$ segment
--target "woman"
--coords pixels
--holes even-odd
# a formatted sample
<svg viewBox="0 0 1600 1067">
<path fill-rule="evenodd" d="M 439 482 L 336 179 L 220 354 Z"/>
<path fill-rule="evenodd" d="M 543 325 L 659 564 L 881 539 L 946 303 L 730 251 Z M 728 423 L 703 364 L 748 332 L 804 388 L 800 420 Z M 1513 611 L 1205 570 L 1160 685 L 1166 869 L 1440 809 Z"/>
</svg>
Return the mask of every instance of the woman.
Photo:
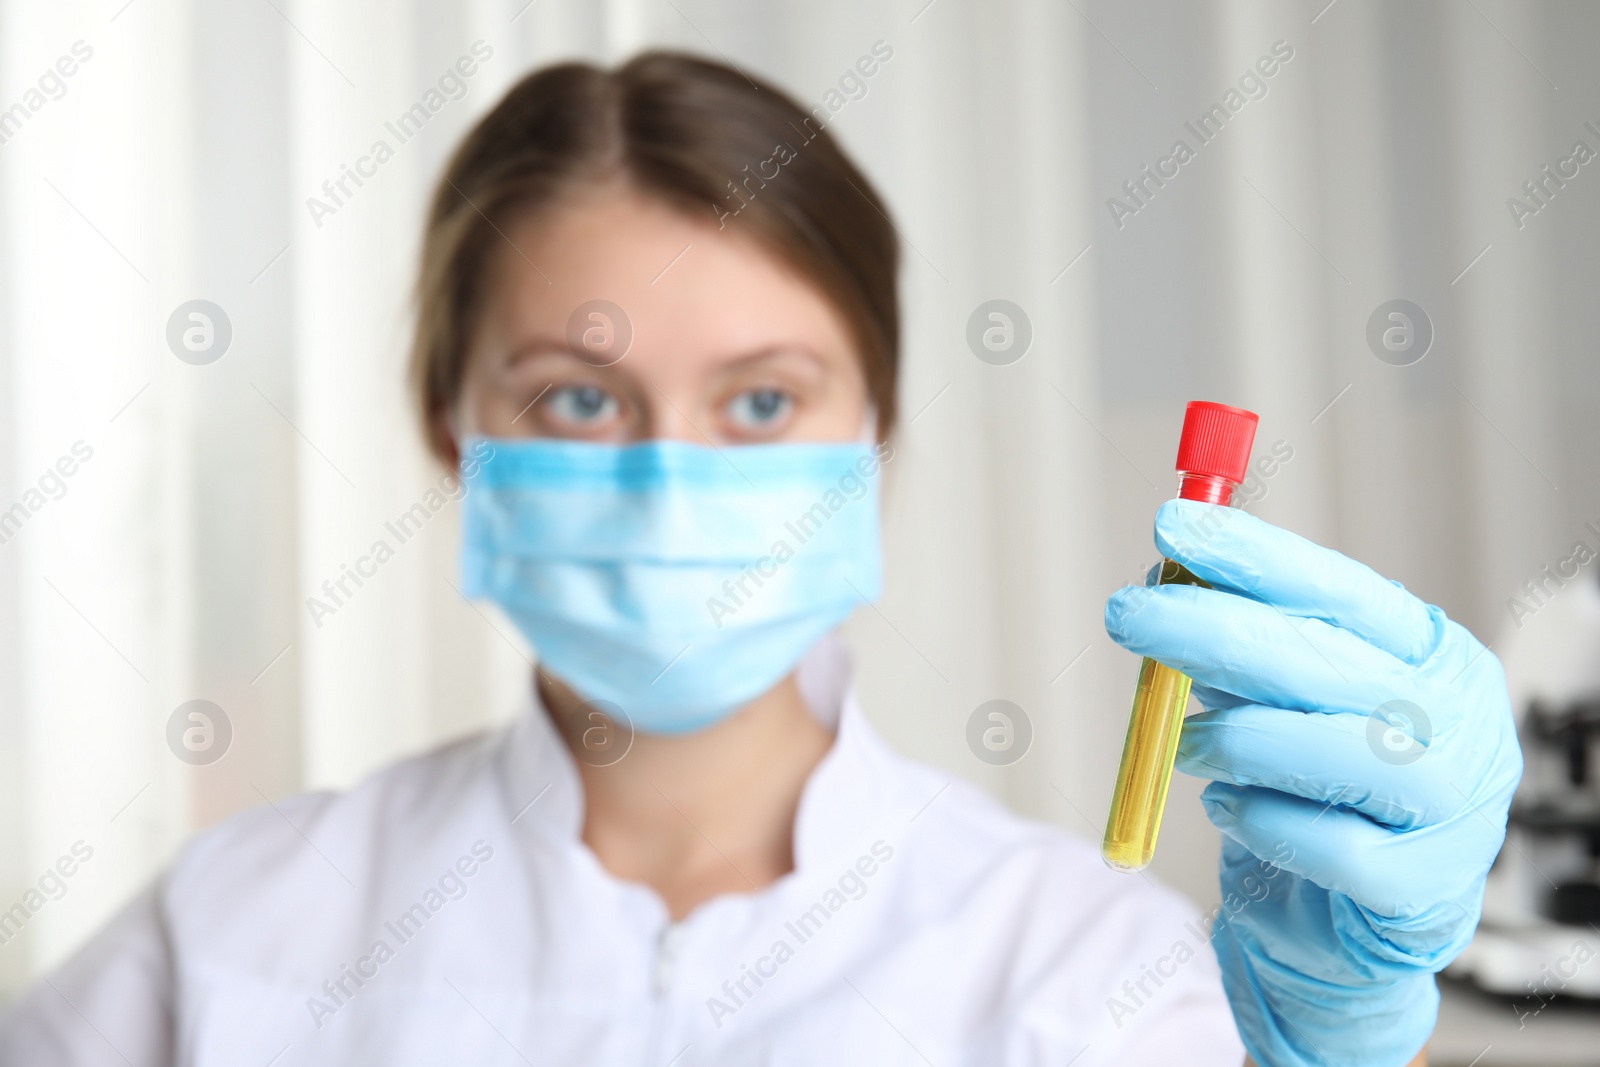
<svg viewBox="0 0 1600 1067">
<path fill-rule="evenodd" d="M 649 53 L 612 72 L 568 64 L 528 76 L 478 125 L 453 158 L 430 208 L 422 260 L 414 376 L 430 447 L 465 478 L 462 588 L 505 609 L 540 654 L 528 709 L 511 728 L 389 768 L 346 795 L 309 794 L 246 813 L 196 836 L 154 888 L 0 1024 L 5 1064 L 487 1064 L 1134 1063 L 1401 1064 L 1417 1056 L 1434 1022 L 1436 973 L 1468 940 L 1520 766 L 1498 664 L 1463 629 L 1362 566 L 1240 513 L 1175 501 L 1157 514 L 1156 546 L 1211 584 L 1119 590 L 1105 612 L 1114 639 L 1193 675 L 1205 711 L 1186 725 L 1181 766 L 1211 778 L 1206 811 L 1224 833 L 1222 912 L 1202 921 L 1171 891 L 1107 871 L 1086 844 L 1008 814 L 974 790 L 888 752 L 860 716 L 833 628 L 879 589 L 876 488 L 892 452 L 898 336 L 895 235 L 876 193 L 814 120 L 780 93 L 719 65 Z M 1376 709 L 1398 700 L 1431 726 L 1421 758 L 1402 763 L 1369 742 Z"/>
</svg>

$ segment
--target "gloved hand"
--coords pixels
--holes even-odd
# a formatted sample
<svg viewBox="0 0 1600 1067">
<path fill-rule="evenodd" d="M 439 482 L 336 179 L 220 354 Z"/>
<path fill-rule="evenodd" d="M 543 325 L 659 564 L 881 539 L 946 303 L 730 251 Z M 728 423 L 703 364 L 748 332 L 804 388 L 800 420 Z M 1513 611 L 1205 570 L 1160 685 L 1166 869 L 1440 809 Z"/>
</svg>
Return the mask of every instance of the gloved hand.
<svg viewBox="0 0 1600 1067">
<path fill-rule="evenodd" d="M 1214 780 L 1201 795 L 1208 817 L 1225 835 L 1220 874 L 1225 903 L 1212 936 L 1242 1040 L 1261 1067 L 1405 1065 L 1423 1046 L 1436 1023 L 1438 995 L 1433 976 L 1460 952 L 1475 931 L 1486 876 L 1503 840 L 1508 808 L 1523 766 L 1499 661 L 1462 627 L 1363 565 L 1235 509 L 1177 499 L 1162 505 L 1156 520 L 1156 546 L 1211 586 L 1125 587 L 1108 600 L 1104 622 L 1114 641 L 1192 676 L 1203 711 L 1184 722 L 1178 768 Z"/>
</svg>

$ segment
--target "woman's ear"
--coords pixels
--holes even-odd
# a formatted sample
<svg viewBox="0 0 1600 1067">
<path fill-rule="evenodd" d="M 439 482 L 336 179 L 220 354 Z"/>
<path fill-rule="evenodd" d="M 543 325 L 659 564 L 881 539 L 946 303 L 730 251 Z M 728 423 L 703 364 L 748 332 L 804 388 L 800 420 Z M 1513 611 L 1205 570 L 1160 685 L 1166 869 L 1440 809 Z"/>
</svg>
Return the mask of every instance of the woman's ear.
<svg viewBox="0 0 1600 1067">
<path fill-rule="evenodd" d="M 459 442 L 450 418 L 443 410 L 437 410 L 429 417 L 427 429 L 428 443 L 432 452 L 452 470 L 459 468 L 461 456 Z"/>
</svg>

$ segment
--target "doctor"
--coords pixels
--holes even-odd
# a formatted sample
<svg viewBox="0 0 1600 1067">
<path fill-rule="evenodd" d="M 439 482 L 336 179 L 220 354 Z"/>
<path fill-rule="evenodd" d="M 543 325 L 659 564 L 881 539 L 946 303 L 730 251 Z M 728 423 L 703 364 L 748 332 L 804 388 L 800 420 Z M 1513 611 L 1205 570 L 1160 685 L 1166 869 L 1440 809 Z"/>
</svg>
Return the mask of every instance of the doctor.
<svg viewBox="0 0 1600 1067">
<path fill-rule="evenodd" d="M 880 589 L 876 489 L 892 462 L 898 334 L 895 233 L 871 187 L 814 119 L 773 88 L 701 60 L 649 53 L 612 72 L 574 64 L 541 70 L 518 84 L 459 147 L 430 206 L 418 290 L 415 385 L 430 447 L 464 476 L 462 591 L 498 603 L 540 654 L 526 709 L 512 727 L 390 767 L 347 794 L 303 794 L 239 816 L 195 836 L 151 890 L 0 1021 L 0 1062 L 7 1065 L 420 1064 L 1138 1064 L 1395 1065 L 1420 1061 L 1438 1005 L 1433 976 L 1469 939 L 1521 765 L 1499 665 L 1465 630 L 1360 564 L 1236 511 L 1202 517 L 1203 504 L 1169 502 L 1156 514 L 1155 545 L 1211 584 L 1119 590 L 1104 612 L 1113 639 L 1192 675 L 1204 710 L 1185 725 L 1181 769 L 1212 779 L 1203 803 L 1224 837 L 1221 913 L 1200 918 L 1172 891 L 1107 871 L 1088 844 L 1009 814 L 974 789 L 898 757 L 873 736 L 851 694 L 847 660 L 830 632 Z M 1397 763 L 1368 741 L 1374 709 L 1400 699 L 1431 724 L 1420 759 Z"/>
</svg>

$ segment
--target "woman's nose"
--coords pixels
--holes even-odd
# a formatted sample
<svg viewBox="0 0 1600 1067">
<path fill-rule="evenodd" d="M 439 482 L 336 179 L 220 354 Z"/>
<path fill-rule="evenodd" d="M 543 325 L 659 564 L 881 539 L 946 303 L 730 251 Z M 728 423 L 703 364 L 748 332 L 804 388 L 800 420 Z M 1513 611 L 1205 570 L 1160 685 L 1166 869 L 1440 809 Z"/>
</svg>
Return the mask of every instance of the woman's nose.
<svg viewBox="0 0 1600 1067">
<path fill-rule="evenodd" d="M 641 417 L 635 431 L 636 439 L 666 439 L 698 444 L 718 444 L 715 427 L 711 424 L 709 413 L 698 408 L 693 397 L 681 390 L 676 390 L 671 387 L 647 383 L 648 394 L 641 406 Z"/>
</svg>

